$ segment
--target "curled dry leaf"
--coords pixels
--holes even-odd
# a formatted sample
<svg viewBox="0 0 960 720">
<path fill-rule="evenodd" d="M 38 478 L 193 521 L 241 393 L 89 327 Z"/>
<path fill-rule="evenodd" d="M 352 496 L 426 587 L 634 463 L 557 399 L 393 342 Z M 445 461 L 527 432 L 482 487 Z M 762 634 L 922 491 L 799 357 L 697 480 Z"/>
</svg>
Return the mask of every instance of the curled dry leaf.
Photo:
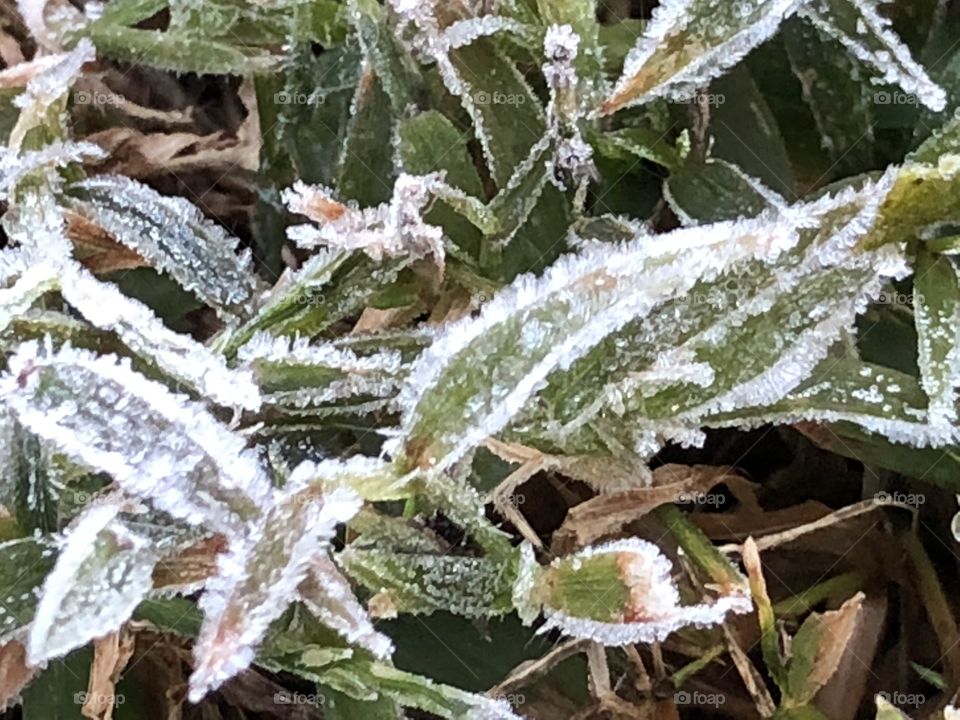
<svg viewBox="0 0 960 720">
<path fill-rule="evenodd" d="M 632 521 L 639 519 L 660 505 L 668 503 L 682 503 L 733 477 L 741 477 L 729 468 L 700 465 L 692 466 L 669 464 L 653 470 L 653 486 L 602 494 L 571 509 L 560 528 L 555 532 L 553 545 L 555 552 L 566 553 L 586 546 L 599 539 L 617 532 Z"/>
</svg>

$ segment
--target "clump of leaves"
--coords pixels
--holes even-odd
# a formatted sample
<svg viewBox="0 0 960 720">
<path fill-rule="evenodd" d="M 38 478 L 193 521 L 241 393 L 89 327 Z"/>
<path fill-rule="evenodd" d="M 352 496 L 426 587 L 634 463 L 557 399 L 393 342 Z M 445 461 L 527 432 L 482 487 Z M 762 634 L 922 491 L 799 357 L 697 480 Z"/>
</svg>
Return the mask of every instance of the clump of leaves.
<svg viewBox="0 0 960 720">
<path fill-rule="evenodd" d="M 871 465 L 909 473 L 927 452 L 960 444 L 956 393 L 960 380 L 960 284 L 953 261 L 960 210 L 960 131 L 954 74 L 924 67 L 872 0 L 663 0 L 648 19 L 614 21 L 590 0 L 465 2 L 336 0 L 177 3 L 116 0 L 83 6 L 21 0 L 18 11 L 35 55 L 0 72 L 6 145 L 0 158 L 5 247 L 0 253 L 2 522 L 0 639 L 14 666 L 2 700 L 12 703 L 37 670 L 92 643 L 96 654 L 84 714 L 109 718 L 115 706 L 96 702 L 123 668 L 122 634 L 145 627 L 194 636 L 188 702 L 199 703 L 250 667 L 317 686 L 332 717 L 403 717 L 404 707 L 447 718 L 515 718 L 527 711 L 501 688 L 482 695 L 401 667 L 404 640 L 385 619 L 453 615 L 477 622 L 506 617 L 586 647 L 594 693 L 608 712 L 621 710 L 602 649 L 657 644 L 677 635 L 712 646 L 726 642 L 762 716 L 821 717 L 814 698 L 840 664 L 826 636 L 850 633 L 860 594 L 835 611 L 810 615 L 784 652 L 754 544 L 741 547 L 746 574 L 673 504 L 729 476 L 697 468 L 678 482 L 665 482 L 658 452 L 702 445 L 711 429 L 795 425 L 831 435 L 836 453 L 862 453 Z M 516 489 L 543 470 L 592 488 L 605 511 L 571 513 L 562 552 L 526 513 Z M 153 73 L 172 89 L 235 75 L 242 83 L 215 85 L 241 118 L 220 134 L 201 134 L 200 99 L 151 108 L 119 70 Z M 916 348 L 913 366 L 869 348 L 857 326 L 867 312 L 908 325 Z M 211 171 L 207 191 L 235 177 L 251 214 L 228 230 L 190 185 Z M 731 638 L 731 617 L 756 608 L 775 699 Z M 779 56 L 804 122 L 779 131 L 785 108 L 760 92 L 784 79 L 763 76 L 755 53 Z M 616 503 L 657 526 L 644 537 L 623 537 Z M 947 15 L 935 4 L 915 44 L 935 49 Z M 910 305 L 882 301 L 908 292 Z"/>
</svg>

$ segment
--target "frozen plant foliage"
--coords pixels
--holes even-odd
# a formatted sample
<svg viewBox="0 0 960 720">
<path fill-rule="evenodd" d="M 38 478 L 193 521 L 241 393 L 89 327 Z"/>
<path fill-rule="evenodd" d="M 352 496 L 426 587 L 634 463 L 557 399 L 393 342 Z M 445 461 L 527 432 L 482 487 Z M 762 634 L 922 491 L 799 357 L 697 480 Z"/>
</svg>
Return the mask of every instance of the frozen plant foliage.
<svg viewBox="0 0 960 720">
<path fill-rule="evenodd" d="M 399 352 L 389 351 L 360 356 L 347 349 L 341 349 L 329 344 L 313 345 L 306 339 L 275 338 L 265 333 L 259 333 L 238 351 L 238 360 L 255 374 L 267 402 L 275 402 L 302 407 L 334 402 L 354 398 L 388 398 L 398 391 L 402 371 L 402 359 Z"/>
<path fill-rule="evenodd" d="M 152 572 L 158 558 L 149 540 L 131 531 L 118 517 L 121 507 L 116 501 L 108 501 L 88 508 L 66 533 L 61 551 L 54 567 L 45 580 L 27 644 L 28 662 L 32 665 L 42 664 L 119 628 L 152 587 Z"/>
<path fill-rule="evenodd" d="M 87 158 L 98 160 L 107 156 L 98 145 L 86 142 L 73 143 L 55 142 L 39 150 L 33 150 L 20 154 L 5 148 L 0 148 L 0 199 L 7 199 L 20 181 L 34 172 L 61 168 L 73 163 L 78 163 Z"/>
<path fill-rule="evenodd" d="M 416 259 L 431 255 L 441 267 L 444 261 L 443 230 L 423 221 L 423 213 L 442 186 L 442 175 L 413 176 L 402 173 L 396 180 L 391 201 L 372 208 L 361 209 L 352 204 L 344 204 L 335 199 L 333 191 L 322 187 L 311 187 L 299 182 L 284 193 L 283 198 L 292 212 L 305 215 L 317 225 L 301 225 L 288 228 L 288 234 L 301 248 L 312 248 L 322 246 L 344 250 L 360 249 L 377 262 L 385 257 L 407 256 Z"/>
<path fill-rule="evenodd" d="M 201 524 L 232 536 L 242 535 L 250 518 L 258 516 L 270 493 L 269 482 L 255 455 L 246 449 L 244 441 L 230 431 L 199 405 L 130 369 L 130 362 L 66 347 L 54 353 L 32 341 L 21 346 L 9 362 L 9 372 L 2 380 L 3 398 L 22 424 L 82 465 L 110 475 L 126 493 L 146 499 L 157 508 L 191 524 Z"/>
<path fill-rule="evenodd" d="M 319 555 L 314 559 L 305 579 L 301 582 L 297 592 L 300 599 L 311 613 L 325 625 L 335 630 L 348 642 L 366 649 L 379 658 L 389 658 L 393 651 L 393 643 L 388 637 L 376 631 L 365 610 L 355 597 L 351 586 L 332 559 L 326 555 Z"/>
<path fill-rule="evenodd" d="M 159 271 L 166 274 L 226 318 L 250 314 L 254 302 L 264 288 L 252 270 L 250 250 L 244 250 L 239 256 L 234 252 L 239 240 L 228 235 L 221 227 L 205 218 L 196 206 L 182 198 L 164 196 L 139 182 L 120 176 L 100 175 L 71 184 L 64 199 L 66 206 L 99 226 L 113 238 L 136 252 Z"/>
<path fill-rule="evenodd" d="M 960 296 L 960 279 L 953 261 L 948 257 L 936 257 L 925 251 L 921 251 L 916 271 L 914 306 L 914 315 L 918 338 L 918 361 L 922 386 L 929 400 L 929 418 L 931 423 L 954 436 L 958 434 L 954 429 L 957 423 L 957 390 L 960 385 Z"/>
<path fill-rule="evenodd" d="M 208 398 L 222 405 L 256 410 L 259 406 L 262 398 L 250 372 L 227 368 L 225 360 L 188 336 L 171 330 L 144 304 L 123 294 L 114 285 L 97 280 L 93 275 L 75 263 L 65 263 L 60 274 L 60 288 L 64 298 L 94 326 L 115 333 L 134 352 L 170 376 L 199 391 Z"/>
<path fill-rule="evenodd" d="M 796 10 L 801 3 L 797 0 L 739 0 L 735 3 L 724 0 L 669 0 L 658 5 L 642 36 L 626 59 L 621 79 L 601 111 L 608 113 L 659 97 L 686 100 L 692 99 L 698 87 L 703 87 L 736 64 L 748 53 L 773 35 L 782 21 Z"/>
<path fill-rule="evenodd" d="M 801 16 L 811 21 L 818 29 L 840 41 L 852 55 L 867 66 L 879 72 L 884 83 L 900 86 L 906 93 L 915 96 L 931 110 L 940 111 L 945 108 L 947 100 L 945 91 L 930 79 L 923 67 L 913 60 L 908 49 L 891 29 L 890 22 L 879 13 L 877 0 L 811 0 L 800 5 Z"/>
<path fill-rule="evenodd" d="M 557 558 L 546 568 L 537 568 L 530 545 L 523 545 L 521 562 L 528 569 L 521 569 L 518 593 L 527 594 L 523 604 L 530 608 L 541 604 L 546 623 L 537 631 L 543 633 L 555 628 L 574 637 L 594 640 L 608 646 L 618 646 L 661 641 L 677 630 L 687 626 L 704 627 L 721 623 L 728 613 L 749 613 L 754 607 L 747 591 L 732 590 L 711 603 L 681 606 L 678 588 L 671 578 L 673 566 L 654 544 L 638 539 L 625 539 L 591 547 L 568 557 Z M 568 607 L 582 607 L 573 594 L 581 591 L 594 596 L 595 602 L 590 605 L 591 616 L 578 615 Z M 588 587 L 574 579 L 581 572 L 596 584 Z M 526 614 L 528 623 L 533 614 L 528 609 Z M 612 591 L 607 583 L 619 588 Z"/>
<path fill-rule="evenodd" d="M 196 662 L 190 681 L 190 699 L 195 702 L 253 662 L 255 647 L 264 636 L 271 622 L 281 615 L 288 604 L 299 597 L 299 588 L 312 570 L 317 570 L 316 559 L 325 555 L 337 524 L 348 521 L 359 510 L 362 500 L 349 488 L 336 488 L 326 492 L 319 486 L 320 479 L 310 479 L 311 472 L 294 471 L 283 490 L 275 490 L 273 499 L 262 519 L 253 522 L 245 537 L 236 539 L 226 554 L 219 556 L 217 575 L 209 581 L 200 603 L 205 617 L 194 651 Z"/>
<path fill-rule="evenodd" d="M 780 217 L 767 215 L 754 220 L 735 221 L 658 236 L 639 234 L 635 240 L 618 246 L 588 246 L 580 255 L 561 258 L 541 278 L 521 277 L 486 305 L 478 318 L 467 318 L 448 327 L 414 364 L 398 401 L 403 411 L 403 446 L 396 443 L 390 449 L 396 456 L 405 450 L 409 464 L 436 472 L 446 468 L 483 440 L 504 428 L 544 386 L 551 372 L 566 369 L 609 335 L 668 300 L 685 294 L 699 282 L 707 282 L 740 263 L 753 258 L 771 261 L 798 241 L 797 224 L 806 220 L 794 216 Z"/>
</svg>

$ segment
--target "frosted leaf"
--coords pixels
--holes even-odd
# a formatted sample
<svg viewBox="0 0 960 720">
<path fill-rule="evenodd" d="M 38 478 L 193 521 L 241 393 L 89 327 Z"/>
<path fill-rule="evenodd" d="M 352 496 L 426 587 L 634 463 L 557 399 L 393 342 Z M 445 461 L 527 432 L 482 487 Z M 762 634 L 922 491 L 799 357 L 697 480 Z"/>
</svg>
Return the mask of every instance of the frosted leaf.
<svg viewBox="0 0 960 720">
<path fill-rule="evenodd" d="M 284 489 L 274 491 L 274 499 L 267 511 L 242 540 L 232 543 L 228 552 L 220 556 L 217 575 L 209 581 L 200 602 L 205 618 L 194 650 L 195 667 L 190 679 L 190 700 L 195 702 L 249 665 L 254 659 L 255 647 L 265 635 L 271 622 L 281 615 L 289 603 L 298 598 L 298 589 L 307 577 L 317 558 L 325 555 L 337 524 L 348 521 L 359 509 L 362 501 L 356 493 L 346 488 L 337 488 L 325 493 L 318 482 L 307 482 L 310 473 L 294 471 Z"/>
<path fill-rule="evenodd" d="M 365 610 L 355 597 L 352 588 L 335 563 L 326 554 L 315 558 L 306 577 L 300 584 L 298 591 L 299 599 L 320 622 L 339 633 L 348 643 L 362 647 L 382 659 L 389 658 L 393 651 L 393 643 L 388 637 L 376 631 Z"/>
<path fill-rule="evenodd" d="M 27 663 L 34 666 L 64 655 L 71 650 L 117 629 L 125 622 L 151 589 L 153 568 L 158 558 L 149 540 L 131 531 L 117 516 L 121 508 L 115 502 L 90 506 L 66 533 L 59 556 L 53 569 L 45 580 L 27 643 Z"/>
<path fill-rule="evenodd" d="M 98 159 L 106 158 L 106 153 L 96 144 L 85 142 L 64 142 L 56 141 L 39 150 L 33 150 L 20 154 L 5 148 L 0 148 L 0 198 L 7 199 L 19 183 L 27 176 L 38 171 L 64 167 L 70 164 L 82 162 L 85 158 Z"/>
<path fill-rule="evenodd" d="M 56 56 L 56 62 L 52 62 L 28 82 L 24 93 L 14 99 L 14 104 L 21 108 L 33 108 L 37 111 L 47 108 L 68 92 L 75 79 L 79 76 L 84 65 L 97 59 L 94 45 L 87 38 L 82 38 L 70 52 Z M 8 147 L 19 147 L 12 136 Z"/>
<path fill-rule="evenodd" d="M 49 534 L 0 543 L 0 641 L 6 642 L 14 638 L 22 640 L 34 617 L 41 587 L 46 577 L 54 566 L 58 550 L 56 542 Z"/>
<path fill-rule="evenodd" d="M 774 216 L 793 219 L 800 238 L 796 246 L 776 258 L 753 258 L 709 281 L 699 282 L 682 298 L 668 298 L 645 317 L 615 333 L 567 372 L 554 373 L 540 403 L 519 418 L 509 436 L 522 443 L 563 449 L 568 454 L 591 454 L 602 450 L 650 456 L 668 439 L 696 445 L 710 416 L 775 403 L 807 380 L 835 342 L 849 332 L 856 317 L 882 290 L 887 278 L 903 278 L 909 270 L 900 249 L 892 244 L 870 252 L 859 247 L 873 229 L 881 207 L 896 179 L 895 169 L 877 181 L 821 198 L 815 202 L 773 210 Z M 661 370 L 669 365 L 684 371 L 672 379 Z"/>
<path fill-rule="evenodd" d="M 794 12 L 801 3 L 797 0 L 740 0 L 733 2 L 722 0 L 669 0 L 658 5 L 644 33 L 626 59 L 622 75 L 613 93 L 600 110 L 603 115 L 659 97 L 681 100 L 692 100 L 698 87 L 704 86 L 740 61 L 749 52 L 771 37 L 784 19 Z"/>
<path fill-rule="evenodd" d="M 390 0 L 400 18 L 399 33 L 403 38 L 412 27 L 412 38 L 407 44 L 411 51 L 434 63 L 447 91 L 458 98 L 471 119 L 474 131 L 495 181 L 500 187 L 506 183 L 514 167 L 521 162 L 533 139 L 541 135 L 544 123 L 541 104 L 511 59 L 502 54 L 491 41 L 484 38 L 503 32 L 525 33 L 525 27 L 505 17 L 489 15 L 452 22 L 448 27 L 442 27 L 437 15 L 437 3 L 433 1 L 423 2 L 412 8 L 405 0 Z M 508 113 L 488 99 L 500 95 L 518 99 Z"/>
<path fill-rule="evenodd" d="M 771 261 L 798 241 L 797 223 L 806 221 L 796 216 L 765 216 L 755 219 L 724 223 L 652 237 L 638 230 L 636 240 L 620 245 L 589 245 L 580 255 L 561 258 L 539 278 L 522 276 L 485 306 L 478 318 L 468 318 L 448 326 L 414 364 L 398 400 L 403 412 L 402 443 L 393 442 L 389 450 L 395 454 L 405 451 L 407 464 L 442 471 L 487 437 L 503 429 L 545 385 L 552 372 L 566 369 L 606 338 L 659 305 L 686 294 L 699 282 L 707 282 L 750 258 Z"/>
<path fill-rule="evenodd" d="M 205 397 L 221 405 L 257 410 L 261 401 L 259 391 L 250 371 L 228 369 L 224 359 L 187 335 L 169 330 L 147 305 L 125 295 L 113 284 L 101 281 L 75 263 L 65 263 L 61 271 L 60 288 L 65 300 L 78 311 L 95 327 L 115 333 L 131 351 L 157 367 L 162 372 L 196 390 Z"/>
<path fill-rule="evenodd" d="M 239 241 L 218 225 L 207 219 L 195 205 L 181 198 L 161 195 L 146 185 L 122 176 L 96 176 L 71 184 L 64 199 L 67 207 L 101 227 L 117 241 L 135 251 L 159 271 L 166 274 L 226 318 L 248 315 L 255 300 L 264 288 L 252 269 L 249 249 L 237 256 L 235 249 Z"/>
<path fill-rule="evenodd" d="M 705 627 L 722 623 L 729 613 L 745 614 L 752 611 L 753 605 L 749 594 L 735 590 L 708 603 L 681 606 L 679 591 L 672 579 L 673 564 L 651 543 L 637 539 L 626 539 L 588 548 L 571 556 L 558 558 L 540 572 L 529 591 L 531 600 L 542 603 L 546 623 L 537 632 L 543 633 L 555 628 L 574 637 L 593 640 L 608 646 L 621 646 L 640 642 L 647 643 L 661 641 L 677 630 L 688 626 Z"/>
<path fill-rule="evenodd" d="M 479 618 L 511 612 L 513 608 L 511 595 L 514 578 L 513 564 L 496 559 L 466 557 L 462 556 L 401 553 L 387 550 L 361 547 L 365 544 L 362 539 L 338 553 L 338 561 L 350 577 L 376 595 L 390 607 L 391 613 L 430 614 L 436 611 L 445 611 L 469 618 Z"/>
<path fill-rule="evenodd" d="M 43 351 L 36 342 L 24 343 L 9 361 L 9 373 L 1 380 L 5 401 L 23 425 L 80 464 L 112 476 L 126 493 L 146 499 L 158 509 L 194 525 L 202 524 L 231 536 L 242 532 L 248 519 L 257 516 L 269 497 L 270 484 L 254 453 L 245 449 L 245 442 L 214 418 L 206 409 L 131 370 L 130 362 L 111 356 L 97 357 L 91 353 L 66 347 L 57 352 Z"/>
<path fill-rule="evenodd" d="M 932 415 L 927 411 L 925 394 L 914 377 L 891 369 L 854 360 L 828 358 L 814 371 L 809 379 L 778 402 L 762 407 L 747 407 L 707 418 L 705 423 L 712 427 L 758 427 L 769 423 L 788 424 L 803 422 L 848 422 L 895 442 L 917 447 L 940 447 L 958 442 L 960 435 L 955 427 L 932 421 Z"/>
<path fill-rule="evenodd" d="M 931 110 L 942 111 L 946 105 L 946 93 L 928 75 L 924 68 L 911 58 L 909 50 L 891 29 L 890 22 L 879 13 L 876 0 L 812 0 L 800 5 L 800 15 L 813 23 L 818 29 L 840 41 L 859 61 L 880 73 L 883 82 L 901 87 L 903 91 L 914 96 Z"/>
<path fill-rule="evenodd" d="M 0 410 L 0 479 L 2 483 L 0 499 L 5 507 L 14 513 L 18 526 L 25 531 L 48 533 L 58 530 L 58 505 L 64 485 L 64 472 L 61 464 L 55 462 L 53 454 L 47 446 L 39 441 L 36 435 L 23 428 L 8 412 Z"/>
<path fill-rule="evenodd" d="M 918 341 L 918 361 L 922 386 L 929 399 L 929 418 L 931 423 L 949 429 L 957 423 L 957 389 L 960 385 L 960 286 L 957 270 L 951 258 L 920 251 L 915 276 L 914 311 Z"/>
<path fill-rule="evenodd" d="M 403 359 L 399 352 L 389 351 L 362 356 L 330 344 L 312 345 L 305 339 L 275 338 L 262 332 L 238 350 L 238 360 L 254 373 L 267 402 L 301 407 L 323 405 L 356 398 L 391 398 L 399 388 Z"/>
<path fill-rule="evenodd" d="M 37 263 L 22 271 L 12 286 L 0 288 L 0 331 L 6 330 L 13 321 L 26 313 L 39 298 L 58 287 L 56 268 L 46 263 Z"/>
<path fill-rule="evenodd" d="M 424 222 L 422 216 L 443 181 L 440 175 L 414 176 L 402 174 L 396 179 L 391 200 L 376 207 L 363 209 L 336 201 L 332 191 L 322 187 L 309 187 L 300 182 L 283 194 L 283 199 L 292 212 L 305 215 L 317 224 L 290 227 L 287 235 L 301 247 L 312 248 L 323 246 L 343 250 L 360 249 L 377 262 L 384 257 L 410 256 L 414 260 L 431 254 L 442 267 L 445 254 L 442 229 Z"/>
</svg>

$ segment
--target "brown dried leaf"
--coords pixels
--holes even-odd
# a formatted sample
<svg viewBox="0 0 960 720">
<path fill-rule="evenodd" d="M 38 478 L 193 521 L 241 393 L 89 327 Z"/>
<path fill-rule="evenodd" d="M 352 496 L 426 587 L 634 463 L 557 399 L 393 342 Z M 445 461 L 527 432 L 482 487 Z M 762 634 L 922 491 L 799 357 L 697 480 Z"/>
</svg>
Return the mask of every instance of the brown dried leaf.
<svg viewBox="0 0 960 720">
<path fill-rule="evenodd" d="M 0 647 L 0 711 L 4 710 L 18 698 L 20 693 L 37 672 L 36 668 L 26 667 L 26 651 L 24 645 L 17 641 L 11 641 Z"/>
<path fill-rule="evenodd" d="M 667 464 L 653 471 L 653 486 L 600 495 L 571 509 L 564 522 L 554 535 L 553 548 L 557 554 L 568 554 L 574 550 L 591 544 L 600 538 L 617 533 L 626 525 L 642 517 L 660 505 L 682 501 L 685 495 L 695 495 L 704 492 L 730 478 L 740 478 L 731 468 L 700 465 L 690 466 Z"/>
<path fill-rule="evenodd" d="M 93 720 L 111 720 L 116 703 L 115 685 L 134 652 L 134 636 L 125 629 L 94 640 L 94 657 L 90 672 L 86 698 L 81 711 L 82 715 Z"/>
<path fill-rule="evenodd" d="M 228 548 L 225 537 L 220 534 L 204 539 L 182 550 L 174 556 L 166 557 L 156 564 L 153 573 L 153 588 L 167 590 L 189 587 L 204 581 L 216 572 L 217 556 Z"/>
<path fill-rule="evenodd" d="M 811 614 L 800 627 L 791 645 L 792 656 L 789 661 L 786 692 L 791 706 L 799 707 L 807 704 L 835 673 L 857 626 L 865 595 L 858 592 L 837 610 Z"/>
</svg>

